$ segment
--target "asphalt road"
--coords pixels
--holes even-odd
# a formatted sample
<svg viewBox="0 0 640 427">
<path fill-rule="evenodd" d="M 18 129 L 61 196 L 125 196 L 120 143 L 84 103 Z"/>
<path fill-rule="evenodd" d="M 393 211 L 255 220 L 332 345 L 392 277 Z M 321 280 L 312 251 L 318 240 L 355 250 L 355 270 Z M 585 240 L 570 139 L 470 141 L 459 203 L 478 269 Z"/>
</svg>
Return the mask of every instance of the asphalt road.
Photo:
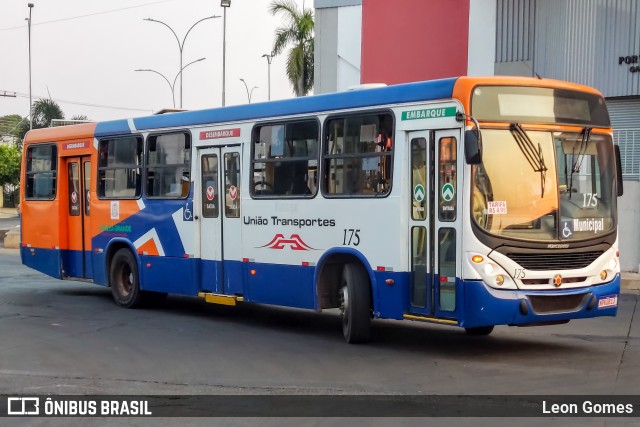
<svg viewBox="0 0 640 427">
<path fill-rule="evenodd" d="M 161 306 L 132 310 L 117 308 L 108 289 L 93 284 L 55 280 L 21 266 L 16 252 L 2 249 L 0 253 L 0 394 L 363 394 L 478 394 L 609 395 L 640 394 L 640 317 L 637 292 L 621 295 L 618 317 L 582 320 L 559 326 L 527 328 L 497 327 L 490 337 L 469 337 L 456 328 L 410 322 L 374 321 L 372 344 L 347 345 L 340 333 L 340 320 L 336 313 L 322 313 L 247 304 L 233 308 L 209 305 L 197 298 L 171 297 Z M 576 425 L 639 426 L 640 418 L 572 420 L 519 419 L 515 422 L 504 420 L 452 418 L 429 421 L 450 425 Z M 70 419 L 59 425 L 213 425 L 208 420 Z M 306 419 L 217 419 L 219 425 L 343 425 L 345 420 L 312 418 Z M 346 425 L 425 425 L 419 419 L 349 419 Z M 12 419 L 16 425 L 51 425 L 52 419 L 36 418 L 29 421 Z"/>
</svg>

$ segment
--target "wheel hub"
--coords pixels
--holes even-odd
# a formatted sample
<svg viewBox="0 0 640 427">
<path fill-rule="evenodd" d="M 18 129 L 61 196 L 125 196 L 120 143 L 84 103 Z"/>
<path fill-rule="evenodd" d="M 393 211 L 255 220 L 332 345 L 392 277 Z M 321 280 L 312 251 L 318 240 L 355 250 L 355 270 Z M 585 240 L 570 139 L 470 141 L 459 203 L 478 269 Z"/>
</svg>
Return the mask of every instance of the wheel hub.
<svg viewBox="0 0 640 427">
<path fill-rule="evenodd" d="M 349 295 L 347 286 L 345 286 L 341 288 L 339 292 L 340 296 L 340 314 L 344 317 L 347 312 L 349 305 Z"/>
</svg>

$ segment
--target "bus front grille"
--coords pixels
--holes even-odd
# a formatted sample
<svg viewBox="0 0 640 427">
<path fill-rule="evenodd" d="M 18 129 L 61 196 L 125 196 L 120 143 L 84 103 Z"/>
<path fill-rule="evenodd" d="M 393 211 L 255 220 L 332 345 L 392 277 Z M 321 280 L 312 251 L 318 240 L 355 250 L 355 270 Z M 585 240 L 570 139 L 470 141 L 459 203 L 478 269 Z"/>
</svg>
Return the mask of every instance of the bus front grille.
<svg viewBox="0 0 640 427">
<path fill-rule="evenodd" d="M 579 252 L 555 254 L 525 253 L 511 253 L 505 254 L 511 259 L 527 270 L 565 270 L 583 268 L 588 266 L 604 253 L 601 251 L 589 251 L 587 252 Z"/>
<path fill-rule="evenodd" d="M 588 299 L 591 294 L 576 294 L 572 295 L 544 296 L 528 296 L 534 311 L 539 314 L 552 313 L 572 312 L 579 310 Z"/>
</svg>

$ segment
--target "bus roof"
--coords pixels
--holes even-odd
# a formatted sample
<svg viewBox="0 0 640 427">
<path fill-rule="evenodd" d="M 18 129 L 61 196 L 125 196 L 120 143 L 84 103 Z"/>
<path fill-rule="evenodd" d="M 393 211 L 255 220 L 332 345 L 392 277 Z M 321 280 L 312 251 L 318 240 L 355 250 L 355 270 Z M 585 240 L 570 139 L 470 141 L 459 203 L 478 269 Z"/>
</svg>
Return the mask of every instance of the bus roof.
<svg viewBox="0 0 640 427">
<path fill-rule="evenodd" d="M 25 140 L 27 143 L 40 142 L 48 142 L 65 140 L 83 138 L 88 138 L 93 139 L 96 127 L 96 123 L 88 123 L 65 126 L 61 126 L 31 130 L 26 135 Z"/>
<path fill-rule="evenodd" d="M 329 111 L 362 107 L 391 104 L 424 100 L 431 100 L 451 98 L 456 78 L 445 79 L 403 84 L 381 88 L 316 95 L 291 99 L 243 105 L 184 112 L 145 117 L 128 120 L 121 120 L 99 123 L 96 129 L 96 137 L 118 134 L 128 134 L 132 132 L 152 129 L 193 126 L 218 123 Z"/>
</svg>

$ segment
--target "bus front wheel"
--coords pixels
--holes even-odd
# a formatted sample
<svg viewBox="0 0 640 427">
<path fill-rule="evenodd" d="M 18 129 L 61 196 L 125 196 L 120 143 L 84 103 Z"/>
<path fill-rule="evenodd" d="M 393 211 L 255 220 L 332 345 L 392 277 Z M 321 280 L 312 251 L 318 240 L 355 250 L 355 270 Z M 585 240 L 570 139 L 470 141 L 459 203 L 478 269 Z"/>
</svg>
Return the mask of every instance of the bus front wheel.
<svg viewBox="0 0 640 427">
<path fill-rule="evenodd" d="M 132 308 L 138 305 L 140 302 L 142 294 L 140 287 L 137 261 L 129 249 L 120 249 L 115 254 L 112 259 L 110 266 L 109 282 L 112 292 L 113 297 L 117 305 L 126 308 Z"/>
<path fill-rule="evenodd" d="M 339 291 L 340 293 L 340 309 L 342 320 L 342 329 L 345 340 L 349 343 L 367 342 L 370 338 L 371 308 L 371 292 L 367 275 L 363 268 L 357 264 L 346 264 L 344 267 Z"/>
</svg>

